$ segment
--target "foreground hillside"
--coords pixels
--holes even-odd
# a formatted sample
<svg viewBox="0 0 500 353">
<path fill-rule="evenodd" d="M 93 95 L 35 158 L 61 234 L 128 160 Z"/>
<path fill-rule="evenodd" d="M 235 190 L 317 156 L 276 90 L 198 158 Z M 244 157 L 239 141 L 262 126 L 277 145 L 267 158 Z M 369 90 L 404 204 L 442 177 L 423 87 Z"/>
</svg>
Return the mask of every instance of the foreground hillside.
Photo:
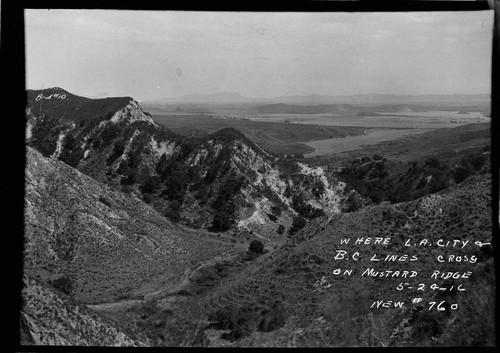
<svg viewBox="0 0 500 353">
<path fill-rule="evenodd" d="M 25 273 L 50 284 L 78 300 L 87 303 L 98 303 L 130 298 L 142 299 L 145 293 L 171 286 L 179 282 L 185 272 L 205 261 L 233 249 L 232 243 L 219 240 L 183 230 L 169 222 L 154 209 L 135 197 L 115 190 L 89 177 L 59 161 L 44 157 L 34 149 L 28 147 L 27 155 L 25 207 Z"/>
<path fill-rule="evenodd" d="M 213 298 L 212 302 L 220 304 L 224 299 L 234 306 L 242 305 L 248 308 L 281 297 L 284 320 L 280 336 L 286 343 L 297 339 L 299 345 L 373 345 L 377 346 L 426 345 L 494 345 L 494 266 L 490 246 L 480 247 L 470 245 L 463 251 L 435 247 L 438 239 L 491 243 L 490 182 L 485 176 L 469 180 L 455 188 L 408 203 L 370 207 L 358 212 L 339 215 L 315 221 L 301 231 L 291 243 L 282 247 L 254 277 Z M 414 279 L 395 277 L 360 277 L 367 268 L 378 270 L 416 270 L 419 276 Z M 351 237 L 351 242 L 358 238 L 391 237 L 389 245 L 340 245 L 340 239 Z M 435 279 L 430 277 L 435 270 L 463 273 L 471 270 L 471 280 Z M 429 310 L 429 302 L 442 300 L 459 305 L 459 310 L 442 312 Z M 394 263 L 368 261 L 374 254 L 381 260 L 389 254 L 416 256 L 418 261 L 398 260 Z M 376 300 L 405 301 L 404 308 L 374 309 L 369 306 Z M 438 263 L 437 256 L 442 254 L 446 260 L 452 254 L 479 258 L 476 263 L 460 262 Z M 360 261 L 334 260 L 338 250 L 345 250 L 349 256 L 358 251 Z M 403 246 L 408 239 L 413 244 L 427 238 L 434 246 Z M 448 289 L 455 284 L 455 291 L 429 290 L 432 283 Z M 334 269 L 353 270 L 352 276 L 332 274 Z M 401 282 L 413 285 L 413 290 L 405 288 L 402 292 L 396 289 Z M 414 290 L 419 283 L 424 283 L 427 290 L 420 292 Z M 424 298 L 421 304 L 411 304 L 413 297 Z M 456 287 L 462 282 L 466 292 L 457 292 Z M 245 295 L 250 287 L 255 289 L 251 297 Z"/>
<path fill-rule="evenodd" d="M 239 264 L 236 260 L 221 262 L 199 278 L 191 280 L 183 295 L 190 299 L 170 310 L 189 313 L 191 320 L 204 324 L 202 339 L 199 330 L 193 332 L 199 345 L 262 346 L 489 346 L 495 345 L 495 275 L 491 245 L 477 246 L 476 242 L 491 244 L 490 175 L 473 177 L 443 192 L 405 203 L 368 207 L 360 211 L 319 218 L 310 223 L 285 244 L 263 257 L 261 262 L 243 276 L 231 276 L 231 270 Z M 150 311 L 138 307 L 143 323 L 160 322 L 164 330 L 145 325 L 151 336 L 160 337 L 171 331 L 171 317 L 160 314 L 161 309 Z M 371 307 L 377 301 L 404 302 L 403 306 Z M 463 249 L 438 246 L 455 240 L 466 245 Z M 390 238 L 387 245 L 372 244 L 376 237 Z M 416 278 L 402 277 L 403 271 L 417 271 Z M 355 244 L 356 238 L 372 239 L 366 244 Z M 161 302 L 152 301 L 147 308 L 161 308 Z M 431 276 L 436 270 L 454 277 Z M 338 255 L 338 249 L 348 252 L 344 259 Z M 340 244 L 344 238 L 352 238 L 349 244 Z M 382 276 L 373 271 L 393 271 Z M 431 245 L 418 245 L 425 238 Z M 386 255 L 397 255 L 391 260 L 385 261 Z M 220 278 L 210 287 L 210 279 Z M 451 255 L 460 260 L 449 261 Z M 443 262 L 438 261 L 439 254 L 443 256 Z M 360 275 L 367 269 L 371 274 Z M 413 304 L 414 297 L 422 300 Z M 344 270 L 353 270 L 350 276 Z M 374 256 L 381 261 L 371 261 Z M 333 273 L 340 268 L 340 274 Z"/>
</svg>

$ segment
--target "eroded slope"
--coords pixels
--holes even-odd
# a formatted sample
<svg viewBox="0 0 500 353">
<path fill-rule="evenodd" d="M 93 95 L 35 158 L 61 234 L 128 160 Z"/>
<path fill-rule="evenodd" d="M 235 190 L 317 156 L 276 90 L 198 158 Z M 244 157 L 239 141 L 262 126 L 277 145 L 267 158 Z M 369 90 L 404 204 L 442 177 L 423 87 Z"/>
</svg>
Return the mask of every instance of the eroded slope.
<svg viewBox="0 0 500 353">
<path fill-rule="evenodd" d="M 27 155 L 25 210 L 25 272 L 49 283 L 57 283 L 78 300 L 91 303 L 113 301 L 120 298 L 141 297 L 146 293 L 175 283 L 189 267 L 229 250 L 231 246 L 227 243 L 185 231 L 167 221 L 152 208 L 133 196 L 124 194 L 98 182 L 61 162 L 44 157 L 34 149 L 28 147 Z"/>
</svg>

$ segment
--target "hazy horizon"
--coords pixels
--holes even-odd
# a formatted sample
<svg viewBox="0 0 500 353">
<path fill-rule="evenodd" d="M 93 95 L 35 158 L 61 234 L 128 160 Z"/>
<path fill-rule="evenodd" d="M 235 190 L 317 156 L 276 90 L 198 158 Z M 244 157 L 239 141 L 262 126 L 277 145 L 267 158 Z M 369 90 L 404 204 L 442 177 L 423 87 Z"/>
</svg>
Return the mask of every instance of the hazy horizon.
<svg viewBox="0 0 500 353">
<path fill-rule="evenodd" d="M 249 98 L 263 99 L 299 95 L 324 95 L 333 96 L 379 94 L 412 95 L 489 94 L 491 90 L 491 54 L 493 23 L 493 11 L 458 12 L 358 13 L 271 13 L 97 10 L 25 10 L 26 52 L 26 88 L 31 89 L 61 87 L 72 93 L 91 97 L 130 96 L 140 100 L 168 99 L 190 95 L 237 94 Z"/>
</svg>

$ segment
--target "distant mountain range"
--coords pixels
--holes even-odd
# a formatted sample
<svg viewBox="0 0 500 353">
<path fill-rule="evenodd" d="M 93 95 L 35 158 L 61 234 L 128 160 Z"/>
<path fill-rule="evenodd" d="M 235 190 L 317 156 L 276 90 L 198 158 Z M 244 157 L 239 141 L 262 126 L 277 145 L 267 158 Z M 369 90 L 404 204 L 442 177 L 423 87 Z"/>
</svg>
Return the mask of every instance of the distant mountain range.
<svg viewBox="0 0 500 353">
<path fill-rule="evenodd" d="M 277 103 L 306 105 L 329 104 L 434 104 L 438 103 L 453 104 L 466 104 L 489 103 L 491 98 L 489 94 L 443 94 L 411 95 L 378 94 L 342 95 L 335 96 L 329 95 L 302 95 L 280 96 L 273 98 L 255 98 L 245 97 L 237 93 L 216 93 L 207 95 L 201 94 L 193 94 L 170 98 L 160 99 L 154 100 L 154 103 L 190 103 L 217 104 L 224 103 L 237 104 L 264 103 L 268 104 Z"/>
</svg>

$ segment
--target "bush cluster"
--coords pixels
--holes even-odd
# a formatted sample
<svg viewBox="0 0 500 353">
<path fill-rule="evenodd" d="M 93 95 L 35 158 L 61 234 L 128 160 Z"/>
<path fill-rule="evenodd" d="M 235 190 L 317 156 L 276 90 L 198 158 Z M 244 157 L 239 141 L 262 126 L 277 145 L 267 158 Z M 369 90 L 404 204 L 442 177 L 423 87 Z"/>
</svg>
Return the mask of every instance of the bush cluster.
<svg viewBox="0 0 500 353">
<path fill-rule="evenodd" d="M 465 156 L 456 164 L 444 161 L 434 156 L 424 160 L 411 162 L 404 172 L 392 173 L 386 164 L 387 160 L 377 155 L 370 161 L 355 160 L 352 164 L 341 171 L 339 175 L 348 185 L 348 187 L 354 189 L 362 195 L 375 203 L 386 201 L 393 203 L 410 201 L 424 196 L 428 194 L 435 193 L 447 188 L 455 183 L 459 183 L 471 175 L 481 173 L 488 161 L 488 155 L 481 153 L 469 154 Z M 354 210 L 358 208 L 354 199 L 350 199 L 348 210 Z"/>
</svg>

